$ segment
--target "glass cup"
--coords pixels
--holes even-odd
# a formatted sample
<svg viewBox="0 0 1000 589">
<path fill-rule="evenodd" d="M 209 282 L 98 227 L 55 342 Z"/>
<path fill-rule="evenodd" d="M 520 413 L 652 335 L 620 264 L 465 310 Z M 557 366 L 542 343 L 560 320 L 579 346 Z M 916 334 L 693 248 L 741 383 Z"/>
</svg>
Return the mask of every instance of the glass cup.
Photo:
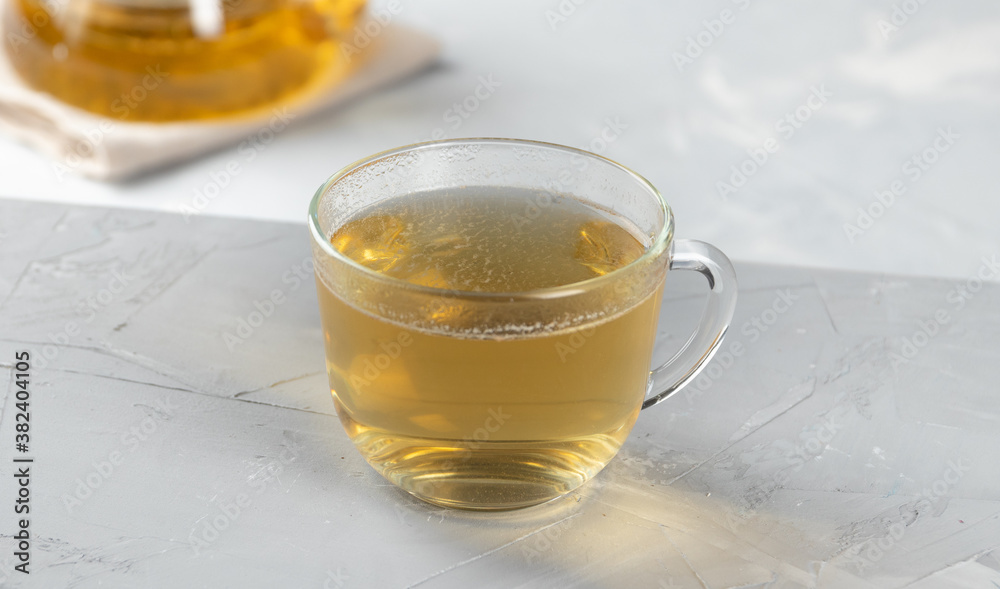
<svg viewBox="0 0 1000 589">
<path fill-rule="evenodd" d="M 724 253 L 703 242 L 673 239 L 673 214 L 664 199 L 647 180 L 617 163 L 588 152 L 553 144 L 509 139 L 459 139 L 418 144 L 377 154 L 339 170 L 316 192 L 310 207 L 309 220 L 331 391 L 342 425 L 362 455 L 385 478 L 421 499 L 438 505 L 475 510 L 515 509 L 548 501 L 581 486 L 609 463 L 624 442 L 641 409 L 659 403 L 693 379 L 718 348 L 733 316 L 737 284 L 734 269 Z M 370 214 L 389 201 L 422 199 L 441 189 L 534 195 L 522 208 L 526 223 L 567 196 L 613 215 L 641 241 L 645 251 L 635 260 L 603 275 L 572 284 L 512 293 L 474 292 L 417 284 L 382 274 L 352 260 L 330 243 L 336 231 L 361 213 Z M 650 370 L 664 280 L 669 270 L 694 270 L 707 277 L 711 292 L 700 326 L 674 358 Z"/>
</svg>

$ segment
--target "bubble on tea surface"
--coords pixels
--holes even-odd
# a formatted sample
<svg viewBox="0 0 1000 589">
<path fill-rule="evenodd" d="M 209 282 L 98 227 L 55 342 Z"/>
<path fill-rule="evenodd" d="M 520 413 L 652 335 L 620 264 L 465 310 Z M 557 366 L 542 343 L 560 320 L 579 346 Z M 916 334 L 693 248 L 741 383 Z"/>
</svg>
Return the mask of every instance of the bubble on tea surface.
<svg viewBox="0 0 1000 589">
<path fill-rule="evenodd" d="M 577 232 L 574 258 L 580 263 L 594 272 L 595 276 L 604 275 L 628 264 L 640 257 L 644 251 L 643 247 L 630 232 L 616 223 L 605 221 L 588 221 L 580 226 Z"/>
<path fill-rule="evenodd" d="M 411 246 L 407 234 L 407 225 L 398 216 L 385 214 L 366 217 L 359 222 L 354 222 L 335 233 L 331 240 L 331 244 L 348 258 L 366 267 L 381 273 L 387 273 L 408 257 Z"/>
</svg>

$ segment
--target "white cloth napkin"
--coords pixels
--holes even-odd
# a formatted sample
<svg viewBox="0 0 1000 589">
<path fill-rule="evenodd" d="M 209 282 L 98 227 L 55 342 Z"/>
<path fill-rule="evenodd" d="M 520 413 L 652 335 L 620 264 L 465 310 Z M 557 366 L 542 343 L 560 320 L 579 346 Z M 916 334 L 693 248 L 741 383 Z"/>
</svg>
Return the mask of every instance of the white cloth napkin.
<svg viewBox="0 0 1000 589">
<path fill-rule="evenodd" d="M 365 50 L 363 60 L 348 77 L 322 91 L 250 116 L 232 120 L 167 123 L 134 123 L 98 116 L 65 104 L 46 94 L 27 87 L 20 79 L 6 58 L 4 50 L 0 50 L 0 132 L 17 139 L 53 158 L 56 174 L 77 173 L 103 180 L 121 180 L 240 141 L 267 128 L 282 128 L 292 118 L 292 125 L 319 111 L 335 106 L 421 69 L 431 63 L 441 50 L 438 42 L 425 34 L 396 24 L 391 24 L 384 27 Z"/>
</svg>

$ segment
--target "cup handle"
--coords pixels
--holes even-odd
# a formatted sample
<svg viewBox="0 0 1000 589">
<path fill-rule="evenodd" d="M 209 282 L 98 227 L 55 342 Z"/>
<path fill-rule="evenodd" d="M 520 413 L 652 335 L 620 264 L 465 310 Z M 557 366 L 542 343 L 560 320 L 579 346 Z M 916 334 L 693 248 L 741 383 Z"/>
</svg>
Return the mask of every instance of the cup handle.
<svg viewBox="0 0 1000 589">
<path fill-rule="evenodd" d="M 709 297 L 699 326 L 679 351 L 663 364 L 651 371 L 649 388 L 642 410 L 657 404 L 676 392 L 696 377 L 714 355 L 722 341 L 733 317 L 737 298 L 737 277 L 731 262 L 719 249 L 707 243 L 693 240 L 677 240 L 672 243 L 669 269 L 695 271 L 704 275 L 708 281 L 710 289 Z M 662 391 L 649 398 L 649 391 Z"/>
</svg>

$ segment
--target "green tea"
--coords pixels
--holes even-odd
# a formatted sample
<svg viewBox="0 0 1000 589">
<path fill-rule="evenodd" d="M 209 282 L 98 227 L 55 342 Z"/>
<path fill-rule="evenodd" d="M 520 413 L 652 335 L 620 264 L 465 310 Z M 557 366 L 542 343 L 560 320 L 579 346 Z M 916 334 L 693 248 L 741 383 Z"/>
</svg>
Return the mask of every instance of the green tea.
<svg viewBox="0 0 1000 589">
<path fill-rule="evenodd" d="M 320 278 L 318 283 L 332 393 L 343 425 L 363 455 L 384 477 L 425 500 L 454 507 L 505 509 L 539 503 L 574 489 L 602 469 L 616 454 L 635 421 L 646 389 L 661 292 L 659 288 L 628 301 L 607 301 L 614 313 L 596 313 L 593 319 L 564 329 L 537 321 L 538 327 L 512 334 L 502 325 L 491 325 L 483 306 L 505 306 L 505 323 L 518 304 L 498 296 L 495 303 L 479 303 L 479 312 L 464 325 L 463 295 L 454 293 L 520 293 L 580 283 L 606 274 L 637 260 L 646 250 L 636 231 L 611 212 L 597 209 L 569 197 L 540 200 L 537 193 L 508 188 L 471 188 L 413 195 L 375 205 L 343 223 L 330 237 L 334 247 L 352 260 L 376 272 L 412 284 L 444 289 L 440 304 L 430 306 L 419 321 L 404 322 L 340 297 Z M 558 296 L 542 305 L 553 316 L 561 315 L 563 301 Z M 382 281 L 378 297 L 390 297 L 401 283 Z M 533 317 L 524 317 L 524 325 L 533 326 Z"/>
</svg>

